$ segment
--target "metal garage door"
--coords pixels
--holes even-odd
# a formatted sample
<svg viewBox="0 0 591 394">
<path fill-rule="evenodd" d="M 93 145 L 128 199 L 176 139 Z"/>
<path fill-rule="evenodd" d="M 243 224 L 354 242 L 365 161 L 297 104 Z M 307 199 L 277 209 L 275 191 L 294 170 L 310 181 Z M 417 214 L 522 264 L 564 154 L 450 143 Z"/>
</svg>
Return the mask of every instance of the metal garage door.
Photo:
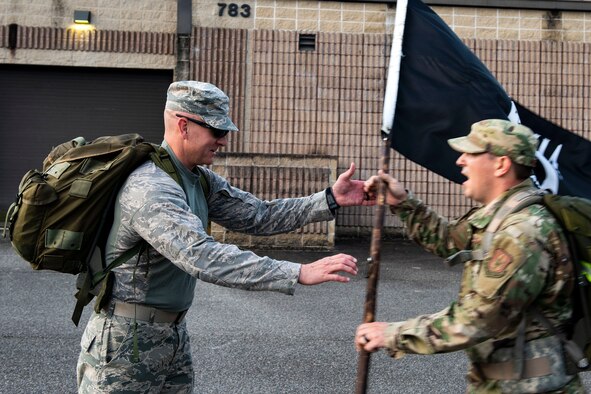
<svg viewBox="0 0 591 394">
<path fill-rule="evenodd" d="M 99 136 L 138 132 L 148 141 L 160 143 L 163 136 L 163 112 L 167 88 L 173 77 L 172 71 L 160 70 L 113 69 L 11 65 L 0 65 L 0 132 L 2 139 L 0 146 L 0 218 L 3 218 L 8 207 L 14 200 L 20 179 L 28 169 L 41 167 L 43 160 L 52 146 L 82 135 L 88 140 Z"/>
</svg>

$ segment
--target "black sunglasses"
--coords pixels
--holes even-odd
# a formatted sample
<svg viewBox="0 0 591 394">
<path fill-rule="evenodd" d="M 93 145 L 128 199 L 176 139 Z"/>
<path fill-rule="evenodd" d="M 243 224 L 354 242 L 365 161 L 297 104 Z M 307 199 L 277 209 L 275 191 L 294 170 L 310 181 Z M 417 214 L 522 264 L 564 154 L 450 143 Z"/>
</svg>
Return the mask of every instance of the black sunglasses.
<svg viewBox="0 0 591 394">
<path fill-rule="evenodd" d="M 225 137 L 228 134 L 229 130 L 225 130 L 216 128 L 202 121 L 190 118 L 186 116 L 180 114 L 176 114 L 177 117 L 182 118 L 183 118 L 205 128 L 209 129 L 215 138 L 218 139 Z"/>
</svg>

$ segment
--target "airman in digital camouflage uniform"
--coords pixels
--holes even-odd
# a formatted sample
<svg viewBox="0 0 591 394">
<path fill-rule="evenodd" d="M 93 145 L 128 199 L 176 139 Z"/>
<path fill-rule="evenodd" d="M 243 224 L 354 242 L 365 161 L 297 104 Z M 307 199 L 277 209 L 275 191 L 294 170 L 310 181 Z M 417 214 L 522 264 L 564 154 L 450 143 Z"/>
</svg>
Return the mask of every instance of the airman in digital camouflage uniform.
<svg viewBox="0 0 591 394">
<path fill-rule="evenodd" d="M 536 203 L 508 216 L 494 235 L 489 252 L 479 260 L 473 258 L 465 262 L 459 295 L 456 301 L 440 312 L 396 323 L 375 322 L 359 325 L 355 338 L 356 347 L 371 352 L 383 347 L 395 358 L 402 357 L 405 353 L 428 354 L 465 350 L 471 363 L 467 393 L 584 393 L 578 374 L 566 372 L 566 359 L 559 339 L 532 317 L 531 306 L 535 304 L 540 312 L 556 327 L 568 324 L 572 311 L 570 295 L 573 287 L 572 265 L 563 234 L 555 220 L 545 208 Z M 387 182 L 387 202 L 406 224 L 409 236 L 429 251 L 446 258 L 464 250 L 478 250 L 487 226 L 500 206 L 514 193 L 525 190 L 536 192 L 530 177 L 538 141 L 529 128 L 506 121 L 493 119 L 474 123 L 468 136 L 448 140 L 452 148 L 462 153 L 457 162 L 467 180 L 463 184 L 464 195 L 483 205 L 450 222 L 436 213 L 389 175 L 381 174 L 366 181 L 366 191 L 374 194 L 379 181 Z M 520 338 L 526 340 L 523 349 L 516 345 Z M 523 364 L 516 362 L 523 357 Z"/>
<path fill-rule="evenodd" d="M 335 209 L 340 206 L 371 205 L 372 201 L 366 199 L 363 182 L 352 180 L 355 169 L 354 165 L 341 175 L 332 187 L 307 197 L 263 201 L 248 193 L 233 187 L 223 178 L 201 165 L 211 165 L 218 149 L 226 145 L 228 132 L 238 130 L 228 115 L 228 97 L 214 85 L 193 81 L 183 81 L 170 84 L 164 114 L 165 129 L 163 146 L 169 152 L 182 181 L 182 187 L 151 161 L 144 163 L 128 177 L 117 197 L 114 223 L 107 243 L 107 262 L 111 261 L 144 239 L 150 246 L 146 252 L 115 269 L 110 302 L 100 313 L 93 313 L 83 334 L 78 365 L 78 385 L 80 393 L 117 392 L 161 392 L 190 393 L 193 389 L 193 370 L 189 340 L 184 317 L 193 300 L 196 280 L 248 290 L 264 290 L 293 294 L 296 283 L 311 285 L 329 281 L 346 282 L 350 279 L 340 273 L 357 274 L 356 258 L 341 253 L 304 265 L 261 257 L 232 245 L 217 242 L 205 232 L 209 219 L 231 230 L 252 234 L 265 235 L 291 231 L 308 223 L 333 219 Z M 210 191 L 205 195 L 200 182 L 200 176 L 206 176 Z"/>
</svg>

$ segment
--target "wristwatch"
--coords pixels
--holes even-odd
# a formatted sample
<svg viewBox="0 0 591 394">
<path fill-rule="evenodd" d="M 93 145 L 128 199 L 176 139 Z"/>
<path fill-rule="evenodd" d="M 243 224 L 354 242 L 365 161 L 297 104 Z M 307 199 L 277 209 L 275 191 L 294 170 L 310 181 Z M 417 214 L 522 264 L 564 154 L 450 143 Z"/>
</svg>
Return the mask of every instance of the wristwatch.
<svg viewBox="0 0 591 394">
<path fill-rule="evenodd" d="M 331 187 L 328 187 L 325 191 L 326 198 L 328 206 L 330 210 L 333 215 L 335 214 L 337 209 L 341 206 L 337 203 L 333 193 Z"/>
</svg>

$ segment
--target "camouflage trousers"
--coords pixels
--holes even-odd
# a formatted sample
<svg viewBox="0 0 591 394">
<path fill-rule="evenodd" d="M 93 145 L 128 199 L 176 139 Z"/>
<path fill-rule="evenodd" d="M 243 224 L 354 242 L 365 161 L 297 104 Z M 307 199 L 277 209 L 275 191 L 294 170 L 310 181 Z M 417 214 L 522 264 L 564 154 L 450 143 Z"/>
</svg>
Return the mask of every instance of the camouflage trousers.
<svg viewBox="0 0 591 394">
<path fill-rule="evenodd" d="M 575 376 L 572 380 L 563 387 L 557 390 L 547 391 L 543 392 L 543 394 L 585 394 L 586 392 L 579 377 Z M 509 391 L 504 391 L 500 388 L 493 382 L 489 382 L 488 386 L 486 384 L 477 386 L 469 385 L 466 391 L 466 394 L 495 394 L 512 393 Z"/>
<path fill-rule="evenodd" d="M 504 378 L 497 376 L 488 378 L 481 374 L 479 366 L 473 364 L 467 379 L 470 383 L 466 393 L 473 394 L 529 393 L 564 394 L 580 394 L 585 392 L 578 374 L 569 374 L 564 351 L 560 339 L 554 335 L 525 342 L 523 352 L 524 361 L 544 358 L 548 360 L 549 368 L 537 375 L 516 379 L 505 377 L 506 380 L 493 380 Z M 514 364 L 514 347 L 498 348 L 490 357 L 493 361 L 500 362 L 508 361 Z"/>
<path fill-rule="evenodd" d="M 170 323 L 151 323 L 118 316 L 111 316 L 101 311 L 101 314 L 93 313 L 84 332 L 81 342 L 81 350 L 77 367 L 78 393 L 192 393 L 194 376 L 189 338 L 184 320 L 180 324 Z M 134 343 L 137 343 L 137 352 L 134 351 Z"/>
</svg>

